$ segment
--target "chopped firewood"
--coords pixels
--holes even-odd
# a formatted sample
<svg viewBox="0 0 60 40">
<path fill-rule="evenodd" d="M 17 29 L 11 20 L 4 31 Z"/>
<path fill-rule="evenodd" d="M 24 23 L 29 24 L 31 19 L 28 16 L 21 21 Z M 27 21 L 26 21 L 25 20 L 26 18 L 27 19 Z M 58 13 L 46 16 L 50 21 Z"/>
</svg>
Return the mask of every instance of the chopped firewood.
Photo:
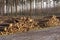
<svg viewBox="0 0 60 40">
<path fill-rule="evenodd" d="M 55 26 L 59 25 L 59 19 L 56 18 L 56 16 L 54 16 L 50 19 L 49 20 L 47 23 L 48 26 Z"/>
<path fill-rule="evenodd" d="M 3 35 L 3 32 L 1 32 L 1 35 Z"/>
<path fill-rule="evenodd" d="M 4 31 L 7 31 L 7 27 L 6 28 L 5 26 Z"/>
<path fill-rule="evenodd" d="M 16 18 L 12 17 L 10 18 L 6 18 L 4 21 L 0 22 L 0 32 L 1 30 L 0 34 L 2 35 L 7 34 L 5 35 L 13 34 L 17 32 L 26 32 L 32 30 L 37 30 L 41 28 L 44 28 L 48 26 L 48 27 L 53 26 L 60 25 L 60 23 L 59 18 L 58 20 L 56 16 L 52 16 L 49 20 L 46 19 L 45 21 L 45 19 L 37 21 L 34 19 L 27 17 L 22 17 Z"/>
</svg>

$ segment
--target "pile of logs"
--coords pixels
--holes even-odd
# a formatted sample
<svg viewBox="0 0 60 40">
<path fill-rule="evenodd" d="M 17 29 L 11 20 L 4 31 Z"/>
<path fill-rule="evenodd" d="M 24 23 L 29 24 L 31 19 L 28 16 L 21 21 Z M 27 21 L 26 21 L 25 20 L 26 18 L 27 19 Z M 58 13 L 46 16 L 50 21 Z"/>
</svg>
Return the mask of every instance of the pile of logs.
<svg viewBox="0 0 60 40">
<path fill-rule="evenodd" d="M 52 16 L 49 20 L 43 20 L 45 19 L 37 21 L 34 19 L 28 17 L 24 17 L 14 18 L 8 18 L 1 22 L 0 20 L 0 33 L 1 35 L 8 34 L 6 35 L 11 34 L 18 32 L 25 32 L 33 30 L 37 30 L 41 28 L 43 28 L 55 26 L 60 25 L 60 21 L 59 18 L 58 20 L 56 16 Z"/>
<path fill-rule="evenodd" d="M 38 22 L 33 19 L 26 17 L 22 17 L 17 20 L 17 18 L 8 19 L 2 22 L 5 23 L 9 23 L 9 26 L 8 27 L 4 27 L 3 30 L 5 30 L 0 32 L 1 35 L 6 34 L 12 34 L 16 32 L 26 32 L 34 29 L 34 30 L 39 28 Z"/>
<path fill-rule="evenodd" d="M 60 25 L 60 22 L 58 18 L 54 15 L 53 14 L 52 19 L 51 17 L 47 23 L 48 28 L 50 26 L 55 26 Z"/>
</svg>

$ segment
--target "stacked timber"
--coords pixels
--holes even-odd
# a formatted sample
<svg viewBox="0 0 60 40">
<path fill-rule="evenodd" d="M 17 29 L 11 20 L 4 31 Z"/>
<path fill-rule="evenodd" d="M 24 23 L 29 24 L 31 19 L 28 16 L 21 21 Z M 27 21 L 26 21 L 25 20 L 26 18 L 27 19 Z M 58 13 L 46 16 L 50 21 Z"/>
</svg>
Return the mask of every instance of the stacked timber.
<svg viewBox="0 0 60 40">
<path fill-rule="evenodd" d="M 2 27 L 3 29 L 2 29 L 3 31 L 0 32 L 0 34 L 12 34 L 19 31 L 19 32 L 26 32 L 31 30 L 34 30 L 39 28 L 38 22 L 33 19 L 27 17 L 21 17 L 21 18 L 19 18 L 19 20 L 16 19 L 16 18 L 11 18 L 11 19 L 4 20 L 3 23 L 10 23 L 8 24 L 8 28 L 6 24 L 5 25 L 3 24 L 4 26 Z M 1 25 L 2 26 L 2 24 Z M 5 27 L 4 27 L 5 26 Z"/>
<path fill-rule="evenodd" d="M 48 27 L 56 26 L 60 25 L 60 20 L 55 16 L 53 16 L 49 19 L 46 18 L 46 19 L 41 18 L 43 19 L 37 20 L 33 19 L 29 17 L 21 17 L 15 18 L 17 17 L 11 17 L 5 18 L 5 19 L 0 21 L 0 35 L 4 35 L 4 34 L 8 35 L 9 34 L 13 34 L 17 32 L 25 32 L 33 30 L 39 30 L 41 27 L 42 29 Z M 2 22 L 1 23 L 1 21 L 2 21 Z"/>
<path fill-rule="evenodd" d="M 55 26 L 60 25 L 60 22 L 58 18 L 54 15 L 53 14 L 52 19 L 51 17 L 47 23 L 47 26 Z"/>
</svg>

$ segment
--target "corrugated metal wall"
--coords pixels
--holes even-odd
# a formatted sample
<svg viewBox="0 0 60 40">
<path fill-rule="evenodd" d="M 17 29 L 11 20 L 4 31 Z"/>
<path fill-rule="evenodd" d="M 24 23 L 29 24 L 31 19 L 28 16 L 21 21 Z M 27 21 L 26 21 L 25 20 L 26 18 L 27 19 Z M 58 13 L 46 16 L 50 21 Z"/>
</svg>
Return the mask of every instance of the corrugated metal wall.
<svg viewBox="0 0 60 40">
<path fill-rule="evenodd" d="M 30 16 L 39 16 L 48 15 L 52 15 L 58 13 L 60 13 L 60 9 L 59 11 L 60 6 L 57 4 L 59 4 L 59 0 L 0 0 L 0 15 L 20 15 L 21 16 L 22 15 L 27 16 L 25 15 Z"/>
</svg>

